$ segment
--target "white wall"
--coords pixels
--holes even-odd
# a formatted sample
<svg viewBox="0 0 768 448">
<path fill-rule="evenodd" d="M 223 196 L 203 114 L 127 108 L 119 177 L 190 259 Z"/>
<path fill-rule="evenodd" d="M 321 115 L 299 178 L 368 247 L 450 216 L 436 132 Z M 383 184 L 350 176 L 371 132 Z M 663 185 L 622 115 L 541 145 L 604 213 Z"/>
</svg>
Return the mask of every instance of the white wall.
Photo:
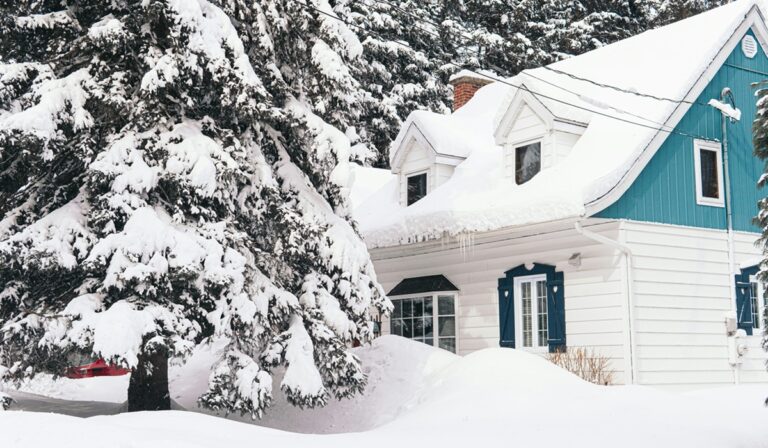
<svg viewBox="0 0 768 448">
<path fill-rule="evenodd" d="M 734 371 L 728 363 L 727 339 L 724 321 L 726 315 L 731 309 L 731 290 L 734 286 L 734 280 L 729 273 L 726 232 L 722 231 L 646 223 L 624 222 L 624 236 L 634 255 L 634 283 L 635 321 L 639 383 L 665 387 L 684 388 L 729 384 L 734 383 Z M 740 372 L 742 382 L 767 382 L 768 378 L 764 364 L 765 354 L 759 347 L 759 335 L 749 338 L 750 349 Z M 753 246 L 756 234 L 736 233 L 736 264 L 755 258 L 760 252 Z"/>
<path fill-rule="evenodd" d="M 620 254 L 581 236 L 569 224 L 534 235 L 526 236 L 518 232 L 496 232 L 477 237 L 472 245 L 463 249 L 456 239 L 397 248 L 372 249 L 372 255 L 379 280 L 387 292 L 404 278 L 440 274 L 444 275 L 460 289 L 458 300 L 458 353 L 463 354 L 489 347 L 498 347 L 499 335 L 497 279 L 503 277 L 505 271 L 525 263 L 535 262 L 555 265 L 559 271 L 564 271 L 567 343 L 569 347 L 589 346 L 610 357 L 617 382 L 623 382 L 626 359 L 626 326 L 622 322 L 624 314 L 623 286 Z M 610 238 L 618 238 L 618 222 L 608 222 L 588 227 Z M 571 266 L 567 260 L 575 252 L 583 254 L 581 267 Z M 384 333 L 388 333 L 389 326 L 387 320 L 383 324 Z"/>
<path fill-rule="evenodd" d="M 406 149 L 405 156 L 399 168 L 399 190 L 400 204 L 404 206 L 407 204 L 407 178 L 412 175 L 422 173 L 427 173 L 427 190 L 428 194 L 448 180 L 453 173 L 454 166 L 436 162 L 436 156 L 433 150 L 424 147 L 416 141 L 412 141 Z"/>
<path fill-rule="evenodd" d="M 551 167 L 562 161 L 569 153 L 578 140 L 579 135 L 555 129 L 549 126 L 544 118 L 538 115 L 528 104 L 522 103 L 518 114 L 504 138 L 504 153 L 505 175 L 509 177 L 514 177 L 515 169 L 515 148 L 523 144 L 529 143 L 537 140 L 541 140 L 541 169 L 543 170 Z"/>
</svg>

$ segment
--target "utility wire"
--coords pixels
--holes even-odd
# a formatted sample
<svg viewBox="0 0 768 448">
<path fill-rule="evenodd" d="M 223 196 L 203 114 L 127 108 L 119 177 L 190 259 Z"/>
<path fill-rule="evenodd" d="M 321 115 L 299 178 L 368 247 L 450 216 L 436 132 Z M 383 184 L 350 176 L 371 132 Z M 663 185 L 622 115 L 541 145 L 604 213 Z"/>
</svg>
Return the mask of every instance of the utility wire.
<svg viewBox="0 0 768 448">
<path fill-rule="evenodd" d="M 706 106 L 706 104 L 695 101 L 690 101 L 683 99 L 675 99 L 631 90 L 613 85 L 602 83 L 545 65 L 543 68 L 558 74 L 562 75 L 600 87 L 637 96 L 656 100 L 681 104 L 697 104 Z M 441 25 L 433 21 L 419 17 L 412 12 L 392 3 L 388 0 L 370 0 L 376 3 L 383 3 L 410 16 L 418 22 L 419 20 L 439 28 Z M 475 47 L 476 43 L 471 41 L 472 37 L 463 33 L 459 33 L 460 37 L 458 40 L 464 44 L 461 48 L 467 49 L 470 45 Z M 535 76 L 528 74 L 532 77 L 546 83 L 551 84 L 551 83 Z M 435 36 L 434 31 L 421 28 L 422 30 Z M 570 91 L 569 92 L 578 96 L 580 95 Z"/>
<path fill-rule="evenodd" d="M 631 90 L 608 84 L 602 83 L 564 71 L 547 66 L 541 67 L 552 72 L 559 74 L 600 87 L 637 96 L 656 100 L 681 104 L 692 104 L 707 105 L 696 101 L 690 101 L 683 99 L 676 99 L 644 93 Z"/>
<path fill-rule="evenodd" d="M 629 124 L 649 129 L 696 139 L 707 139 L 701 136 L 682 132 L 664 125 L 657 127 L 649 124 L 636 122 L 628 119 L 592 109 L 533 91 L 524 85 L 516 85 L 498 77 L 487 74 L 480 73 L 474 70 L 466 68 L 454 62 L 449 61 L 445 64 L 464 70 L 482 77 L 514 88 L 518 90 L 526 91 L 538 99 L 545 98 L 555 102 L 569 106 L 601 116 Z M 322 10 L 312 5 L 305 3 L 301 0 L 295 1 L 306 9 L 311 10 L 332 19 L 358 29 L 366 33 L 374 35 L 378 37 L 384 41 L 388 41 L 406 48 L 411 49 L 410 45 L 397 41 L 390 40 L 376 32 L 367 29 L 359 25 L 348 22 L 335 15 Z M 637 117 L 649 122 L 653 123 L 653 120 L 648 119 L 637 116 Z"/>
</svg>

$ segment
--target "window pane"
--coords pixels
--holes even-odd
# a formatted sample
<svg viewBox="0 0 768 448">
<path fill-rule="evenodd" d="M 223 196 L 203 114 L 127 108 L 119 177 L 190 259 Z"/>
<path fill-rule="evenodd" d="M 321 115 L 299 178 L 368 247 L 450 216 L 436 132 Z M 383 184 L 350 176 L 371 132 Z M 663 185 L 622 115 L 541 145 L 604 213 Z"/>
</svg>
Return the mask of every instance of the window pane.
<svg viewBox="0 0 768 448">
<path fill-rule="evenodd" d="M 752 323 L 753 328 L 758 329 L 762 328 L 762 323 L 760 318 L 759 301 L 759 291 L 757 282 L 751 282 L 750 286 L 752 313 Z"/>
<path fill-rule="evenodd" d="M 418 175 L 407 177 L 407 205 L 410 205 L 416 202 L 422 198 L 427 194 L 427 177 L 426 173 Z"/>
<path fill-rule="evenodd" d="M 703 197 L 718 199 L 720 198 L 718 178 L 717 156 L 717 152 L 715 151 L 704 149 L 700 149 L 701 177 L 701 191 Z"/>
<path fill-rule="evenodd" d="M 422 317 L 424 312 L 424 302 L 423 298 L 415 298 L 417 299 L 413 299 L 413 307 L 412 309 L 413 317 Z"/>
<path fill-rule="evenodd" d="M 454 306 L 454 296 L 438 296 L 438 315 L 455 315 Z"/>
<path fill-rule="evenodd" d="M 426 338 L 424 341 L 425 344 L 432 346 L 434 346 L 434 340 L 431 338 Z"/>
<path fill-rule="evenodd" d="M 403 324 L 401 319 L 391 319 L 390 324 L 390 333 L 394 335 L 401 336 L 402 336 L 402 328 Z"/>
<path fill-rule="evenodd" d="M 439 341 L 439 347 L 441 348 L 455 353 L 456 349 L 455 338 L 440 338 Z"/>
<path fill-rule="evenodd" d="M 519 185 L 528 181 L 540 171 L 541 163 L 540 151 L 541 145 L 540 141 L 523 146 L 517 147 L 515 150 L 515 173 L 516 183 Z"/>
<path fill-rule="evenodd" d="M 423 338 L 424 336 L 424 324 L 423 319 L 419 318 L 417 318 L 413 320 L 414 327 L 413 330 L 413 334 L 415 338 Z"/>
<path fill-rule="evenodd" d="M 412 300 L 410 299 L 405 299 L 403 300 L 402 301 L 402 315 L 405 319 L 406 318 L 412 317 Z"/>
<path fill-rule="evenodd" d="M 521 284 L 521 299 L 522 311 L 521 315 L 522 325 L 523 347 L 533 347 L 532 312 L 531 290 L 532 282 L 526 282 Z"/>
<path fill-rule="evenodd" d="M 538 346 L 544 346 L 548 345 L 548 333 L 547 296 L 547 287 L 545 281 L 537 281 L 537 311 L 538 317 L 537 321 L 538 327 Z"/>
<path fill-rule="evenodd" d="M 432 301 L 432 297 L 425 297 L 424 300 L 424 312 L 425 316 L 432 316 L 433 310 Z"/>
<path fill-rule="evenodd" d="M 455 336 L 455 317 L 438 317 L 439 329 L 439 334 L 441 337 L 446 336 Z"/>
<path fill-rule="evenodd" d="M 433 335 L 433 320 L 431 317 L 423 318 L 424 332 L 425 337 L 427 337 L 431 338 Z"/>
<path fill-rule="evenodd" d="M 402 336 L 408 338 L 412 338 L 413 336 L 413 320 L 411 319 L 403 319 L 403 327 Z"/>
</svg>

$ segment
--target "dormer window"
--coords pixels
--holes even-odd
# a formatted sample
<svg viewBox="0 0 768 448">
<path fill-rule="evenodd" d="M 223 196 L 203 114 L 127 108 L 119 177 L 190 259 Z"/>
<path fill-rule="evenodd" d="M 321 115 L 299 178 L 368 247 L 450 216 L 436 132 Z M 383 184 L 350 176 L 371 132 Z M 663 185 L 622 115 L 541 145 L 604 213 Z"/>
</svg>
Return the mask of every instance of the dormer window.
<svg viewBox="0 0 768 448">
<path fill-rule="evenodd" d="M 528 181 L 536 175 L 541 169 L 541 142 L 538 141 L 515 147 L 515 179 L 517 184 L 520 185 Z"/>
<path fill-rule="evenodd" d="M 427 192 L 427 173 L 422 173 L 420 174 L 412 175 L 407 177 L 407 205 L 409 206 L 426 196 Z"/>
<path fill-rule="evenodd" d="M 694 140 L 694 147 L 697 204 L 708 206 L 724 207 L 723 180 L 721 147 L 719 143 L 714 141 L 700 140 Z"/>
</svg>

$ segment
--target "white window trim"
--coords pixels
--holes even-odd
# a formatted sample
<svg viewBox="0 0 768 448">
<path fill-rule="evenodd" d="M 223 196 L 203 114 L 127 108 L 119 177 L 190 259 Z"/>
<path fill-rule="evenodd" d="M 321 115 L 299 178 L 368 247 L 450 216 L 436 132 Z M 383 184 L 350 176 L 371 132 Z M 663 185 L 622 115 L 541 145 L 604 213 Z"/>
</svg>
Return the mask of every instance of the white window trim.
<svg viewBox="0 0 768 448">
<path fill-rule="evenodd" d="M 758 319 L 762 319 L 766 305 L 765 300 L 765 291 L 762 282 L 758 281 L 755 275 L 749 277 L 750 286 L 749 290 L 750 294 L 750 302 L 751 300 L 751 284 L 756 282 L 758 297 L 757 295 L 758 310 L 758 314 L 757 312 Z M 753 321 L 752 324 L 753 332 L 752 336 L 758 336 L 762 337 L 762 330 L 759 326 L 762 322 L 758 321 L 757 323 Z M 758 330 L 758 333 L 754 332 Z M 751 307 L 751 301 L 750 304 Z"/>
<path fill-rule="evenodd" d="M 514 278 L 514 294 L 515 320 L 515 348 L 533 352 L 547 353 L 549 350 L 548 339 L 549 341 L 549 310 L 547 310 L 547 341 L 544 341 L 544 346 L 523 347 L 522 305 L 521 284 L 525 282 L 533 282 L 542 281 L 547 282 L 547 278 L 546 274 L 540 274 L 528 276 L 520 276 Z M 531 310 L 532 318 L 532 329 L 534 341 L 538 340 L 538 305 L 533 297 Z"/>
<path fill-rule="evenodd" d="M 434 326 L 433 347 L 439 348 L 439 341 L 438 296 L 452 296 L 454 300 L 454 325 L 455 353 L 458 354 L 460 346 L 459 325 L 459 294 L 455 291 L 433 291 L 423 293 L 393 296 L 389 296 L 390 300 L 400 300 L 427 297 L 431 297 L 433 302 L 433 324 Z M 382 334 L 391 334 L 391 320 L 388 316 L 385 323 L 382 319 Z M 383 332 L 386 328 L 386 333 Z"/>
<path fill-rule="evenodd" d="M 716 141 L 696 139 L 694 141 L 695 179 L 696 199 L 698 205 L 706 206 L 721 207 L 725 207 L 724 194 L 723 169 L 721 144 Z M 719 188 L 719 198 L 714 198 L 704 197 L 702 193 L 701 178 L 701 162 L 700 151 L 702 149 L 716 152 L 717 175 Z"/>
<path fill-rule="evenodd" d="M 518 148 L 537 143 L 540 143 L 539 164 L 539 170 L 528 182 L 543 171 L 544 151 L 544 136 L 539 136 L 534 138 L 522 140 L 512 144 L 510 156 L 512 160 L 512 178 L 516 185 L 521 185 L 516 183 L 517 161 L 516 153 Z"/>
<path fill-rule="evenodd" d="M 404 186 L 405 192 L 404 205 L 408 208 L 408 179 L 412 177 L 418 176 L 422 174 L 426 174 L 426 192 L 424 198 L 430 193 L 430 167 L 425 169 L 419 170 L 411 172 L 404 174 Z M 418 202 L 417 200 L 414 204 Z"/>
</svg>

